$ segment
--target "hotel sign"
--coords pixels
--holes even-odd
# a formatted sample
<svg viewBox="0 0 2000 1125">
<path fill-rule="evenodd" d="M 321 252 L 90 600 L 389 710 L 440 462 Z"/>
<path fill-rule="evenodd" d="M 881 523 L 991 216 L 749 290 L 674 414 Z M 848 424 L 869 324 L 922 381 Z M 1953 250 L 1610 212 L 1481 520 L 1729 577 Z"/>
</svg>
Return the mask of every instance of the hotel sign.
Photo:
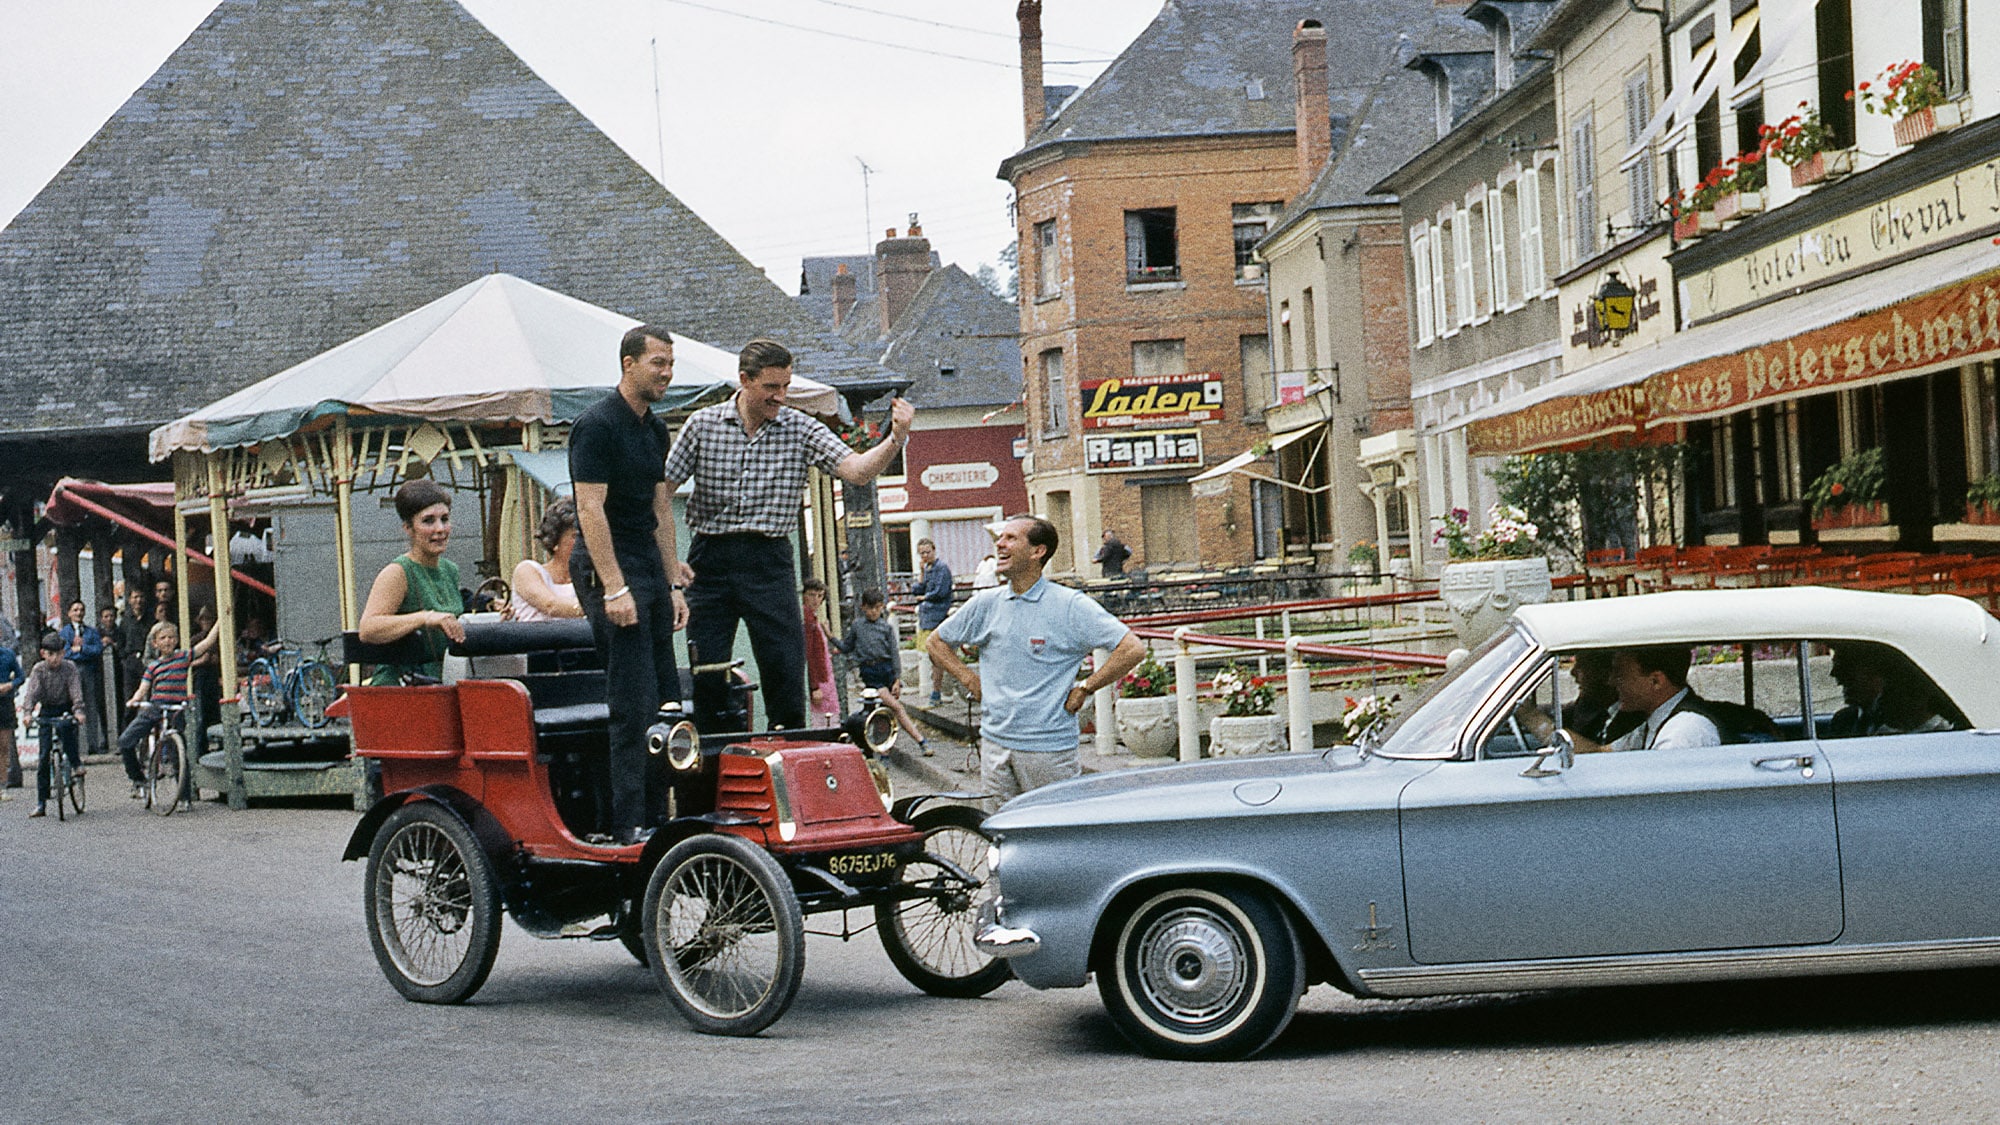
<svg viewBox="0 0 2000 1125">
<path fill-rule="evenodd" d="M 1086 471 L 1094 473 L 1114 472 L 1141 469 L 1167 469 L 1200 468 L 1204 462 L 1200 428 L 1186 428 L 1142 433 L 1090 436 L 1085 439 Z"/>
<path fill-rule="evenodd" d="M 1080 389 L 1083 408 L 1082 429 L 1165 427 L 1220 420 L 1224 417 L 1222 376 L 1214 373 L 1119 377 L 1082 381 Z"/>
<path fill-rule="evenodd" d="M 1995 160 L 1897 195 L 1863 211 L 1854 212 L 1705 271 L 1691 274 L 1684 281 L 1684 312 L 1691 324 L 1698 324 L 1804 288 L 1875 269 L 1896 258 L 1949 246 L 1986 233 L 2000 223 L 2000 160 Z"/>
</svg>

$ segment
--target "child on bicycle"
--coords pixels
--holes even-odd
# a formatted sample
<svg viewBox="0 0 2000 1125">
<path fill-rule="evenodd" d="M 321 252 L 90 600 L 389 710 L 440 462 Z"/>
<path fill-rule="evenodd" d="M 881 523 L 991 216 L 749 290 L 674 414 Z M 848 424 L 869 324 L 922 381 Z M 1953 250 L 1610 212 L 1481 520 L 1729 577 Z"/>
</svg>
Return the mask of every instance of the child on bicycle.
<svg viewBox="0 0 2000 1125">
<path fill-rule="evenodd" d="M 886 604 L 882 590 L 868 589 L 861 596 L 862 615 L 852 621 L 846 634 L 839 642 L 831 642 L 837 650 L 855 659 L 863 686 L 877 689 L 879 701 L 896 716 L 899 726 L 915 740 L 923 756 L 931 756 L 933 752 L 900 701 L 900 643 L 895 626 L 885 618 Z"/>
<path fill-rule="evenodd" d="M 118 740 L 118 748 L 132 787 L 131 798 L 143 798 L 145 778 L 138 756 L 138 747 L 156 727 L 168 706 L 185 704 L 188 698 L 188 679 L 191 662 L 209 652 L 216 643 L 219 626 L 212 626 L 207 635 L 191 649 L 179 649 L 179 628 L 174 622 L 160 622 L 148 631 L 147 641 L 154 654 L 146 667 L 133 697 L 126 702 L 128 707 L 139 708 L 139 712 L 124 729 Z"/>
<path fill-rule="evenodd" d="M 44 817 L 50 795 L 57 731 L 61 734 L 61 752 L 65 754 L 74 772 L 83 773 L 79 755 L 76 717 L 85 707 L 81 675 L 75 664 L 64 659 L 64 642 L 58 634 L 50 632 L 43 635 L 39 644 L 40 659 L 30 672 L 20 699 L 20 708 L 23 713 L 37 719 L 41 747 L 37 778 L 37 806 L 29 817 Z"/>
</svg>

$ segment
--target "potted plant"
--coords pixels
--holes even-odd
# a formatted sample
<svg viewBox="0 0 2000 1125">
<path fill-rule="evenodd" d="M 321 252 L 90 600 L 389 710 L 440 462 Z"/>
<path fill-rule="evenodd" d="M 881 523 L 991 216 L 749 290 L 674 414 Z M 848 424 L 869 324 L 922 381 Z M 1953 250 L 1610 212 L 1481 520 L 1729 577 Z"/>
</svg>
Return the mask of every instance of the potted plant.
<svg viewBox="0 0 2000 1125">
<path fill-rule="evenodd" d="M 1823 530 L 1887 525 L 1886 503 L 1882 499 L 1886 476 L 1884 452 L 1879 446 L 1858 451 L 1832 466 L 1815 479 L 1807 491 L 1807 499 L 1811 502 L 1812 527 Z"/>
<path fill-rule="evenodd" d="M 1733 161 L 1725 161 L 1709 171 L 1693 189 L 1676 195 L 1669 203 L 1675 218 L 1675 237 L 1692 238 L 1708 232 L 1720 229 L 1721 221 L 1715 213 L 1717 202 L 1729 189 L 1734 177 Z"/>
<path fill-rule="evenodd" d="M 1906 60 L 1890 65 L 1872 82 L 1863 82 L 1847 94 L 1848 99 L 1857 101 L 1865 111 L 1890 117 L 1895 141 L 1899 145 L 1912 145 L 1935 134 L 1958 126 L 1961 122 L 1957 107 L 1949 102 L 1942 79 L 1936 70 L 1922 63 Z"/>
<path fill-rule="evenodd" d="M 1171 668 L 1160 663 L 1149 646 L 1143 660 L 1120 681 L 1119 696 L 1115 706 L 1115 718 L 1119 740 L 1132 755 L 1145 757 L 1170 757 L 1178 748 L 1176 700 L 1172 693 L 1174 680 Z"/>
<path fill-rule="evenodd" d="M 1833 151 L 1834 135 L 1817 110 L 1804 100 L 1799 105 L 1799 111 L 1775 125 L 1759 126 L 1766 154 L 1788 164 L 1793 188 L 1802 188 L 1843 177 L 1853 171 L 1853 150 Z"/>
<path fill-rule="evenodd" d="M 1433 540 L 1445 546 L 1449 560 L 1440 573 L 1440 597 L 1450 612 L 1453 626 L 1464 646 L 1473 648 L 1497 631 L 1519 605 L 1547 601 L 1553 589 L 1547 559 L 1541 554 L 1540 530 L 1519 507 L 1496 504 L 1487 513 L 1487 527 L 1476 533 L 1471 529 L 1470 512 L 1461 508 L 1435 520 L 1440 525 Z"/>
<path fill-rule="evenodd" d="M 1210 755 L 1216 757 L 1281 752 L 1285 749 L 1283 721 L 1273 714 L 1275 691 L 1270 685 L 1259 681 L 1232 662 L 1214 678 L 1213 687 L 1225 706 L 1222 714 L 1210 720 Z"/>
<path fill-rule="evenodd" d="M 1767 172 L 1763 150 L 1759 148 L 1741 154 L 1724 162 L 1723 166 L 1729 170 L 1720 195 L 1715 201 L 1714 211 L 1718 222 L 1727 222 L 1762 210 L 1762 190 L 1766 183 Z"/>
<path fill-rule="evenodd" d="M 1349 744 L 1358 744 L 1368 735 L 1384 726 L 1393 718 L 1395 705 L 1400 699 L 1400 694 L 1373 694 L 1360 697 L 1344 697 L 1344 707 L 1340 720 L 1343 730 L 1343 740 Z"/>
<path fill-rule="evenodd" d="M 1972 482 L 1966 490 L 1966 507 L 1965 522 L 1970 524 L 1989 525 L 2000 525 L 2000 474 L 1993 474 Z"/>
<path fill-rule="evenodd" d="M 1346 553 L 1346 560 L 1353 573 L 1374 575 L 1380 573 L 1380 556 L 1378 548 L 1372 541 L 1361 539 Z"/>
</svg>

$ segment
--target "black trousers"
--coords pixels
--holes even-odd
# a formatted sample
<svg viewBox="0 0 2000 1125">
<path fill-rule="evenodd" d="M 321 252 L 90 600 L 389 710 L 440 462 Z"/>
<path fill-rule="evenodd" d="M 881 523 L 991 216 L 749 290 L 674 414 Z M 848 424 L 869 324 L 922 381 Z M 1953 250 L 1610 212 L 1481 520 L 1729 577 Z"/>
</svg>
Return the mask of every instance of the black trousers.
<svg viewBox="0 0 2000 1125">
<path fill-rule="evenodd" d="M 695 536 L 688 559 L 697 576 L 687 595 L 690 611 L 688 638 L 691 665 L 728 662 L 739 622 L 748 628 L 769 728 L 803 728 L 806 724 L 803 619 L 789 540 L 754 534 Z M 718 717 L 727 709 L 729 687 L 726 672 L 713 672 L 694 676 L 695 723 L 705 734 L 725 731 Z"/>
<path fill-rule="evenodd" d="M 575 588 L 605 667 L 609 726 L 610 828 L 615 831 L 651 826 L 664 815 L 665 793 L 664 763 L 646 752 L 645 734 L 663 702 L 681 700 L 681 682 L 674 652 L 673 606 L 666 576 L 657 559 L 618 560 L 639 618 L 633 626 L 613 627 L 605 612 L 605 590 L 588 555 L 578 551 L 571 560 Z"/>
</svg>

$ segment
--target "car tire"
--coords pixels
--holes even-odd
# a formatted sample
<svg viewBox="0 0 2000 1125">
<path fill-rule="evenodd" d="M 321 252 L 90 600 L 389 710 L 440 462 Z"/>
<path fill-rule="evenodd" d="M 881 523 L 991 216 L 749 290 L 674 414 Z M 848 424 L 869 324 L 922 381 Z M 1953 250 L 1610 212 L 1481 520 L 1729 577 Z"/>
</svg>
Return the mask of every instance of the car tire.
<svg viewBox="0 0 2000 1125">
<path fill-rule="evenodd" d="M 1243 886 L 1179 887 L 1149 895 L 1116 919 L 1108 963 L 1098 975 L 1099 992 L 1120 1031 L 1140 1049 L 1156 1057 L 1195 1060 L 1242 1059 L 1267 1047 L 1289 1024 L 1304 986 L 1303 956 L 1296 933 L 1283 909 L 1265 892 Z"/>
<path fill-rule="evenodd" d="M 930 995 L 953 998 L 973 998 L 985 995 L 1006 982 L 1012 974 L 1007 961 L 981 953 L 974 944 L 980 906 L 992 893 L 992 876 L 986 855 L 993 839 L 982 829 L 983 816 L 968 806 L 941 806 L 921 811 L 910 823 L 925 834 L 923 855 L 905 865 L 899 875 L 902 885 L 928 892 L 876 906 L 877 926 L 888 958 L 908 981 Z"/>
<path fill-rule="evenodd" d="M 802 980 L 805 951 L 802 910 L 788 877 L 766 851 L 738 837 L 720 833 L 694 836 L 672 847 L 650 876 L 643 911 L 645 941 L 654 978 L 684 1019 L 700 1033 L 747 1037 L 762 1031 L 786 1012 Z"/>
<path fill-rule="evenodd" d="M 498 953 L 502 907 L 496 872 L 469 829 L 453 812 L 425 800 L 400 806 L 385 822 L 371 845 L 365 881 L 364 904 L 371 943 L 382 971 L 397 991 L 412 1001 L 453 1005 L 470 997 L 484 984 Z"/>
</svg>

